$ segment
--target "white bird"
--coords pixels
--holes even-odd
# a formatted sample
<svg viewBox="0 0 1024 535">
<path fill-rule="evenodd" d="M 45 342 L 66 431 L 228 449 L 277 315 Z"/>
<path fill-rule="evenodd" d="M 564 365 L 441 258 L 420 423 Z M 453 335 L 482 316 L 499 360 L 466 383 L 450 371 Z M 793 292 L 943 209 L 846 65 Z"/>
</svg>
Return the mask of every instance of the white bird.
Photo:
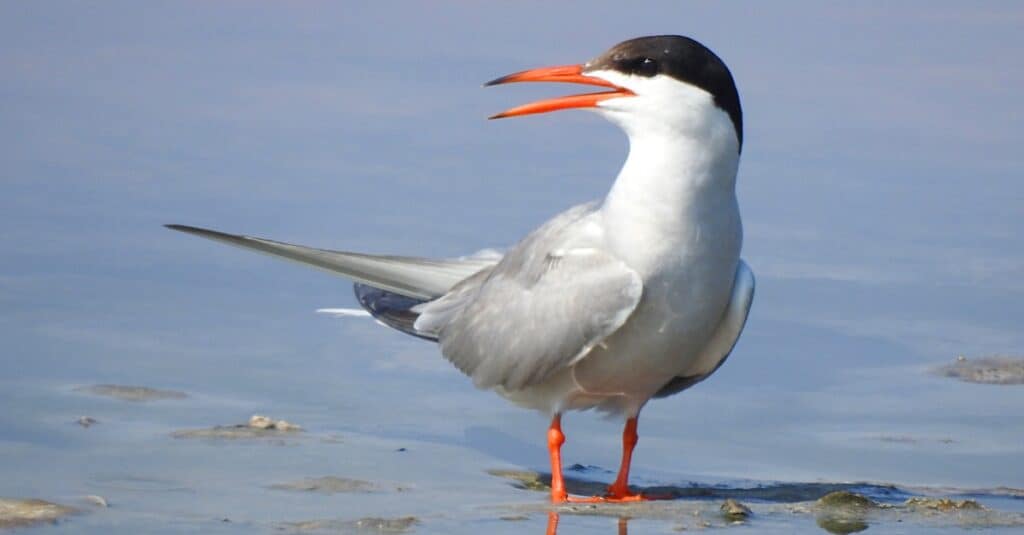
<svg viewBox="0 0 1024 535">
<path fill-rule="evenodd" d="M 740 258 L 742 231 L 735 186 L 743 138 L 741 102 L 732 75 L 722 60 L 699 42 L 682 36 L 652 36 L 624 41 L 587 63 L 524 71 L 494 80 L 487 86 L 515 82 L 570 82 L 611 88 L 605 91 L 543 100 L 508 110 L 491 118 L 509 117 L 572 108 L 592 109 L 623 129 L 629 138 L 629 156 L 604 200 L 570 208 L 540 226 L 501 256 L 441 260 L 332 251 L 178 225 L 170 228 L 319 267 L 354 279 L 357 299 L 379 321 L 406 333 L 438 342 L 443 355 L 480 388 L 491 390 L 519 405 L 551 415 L 548 442 L 552 468 L 551 501 L 632 501 L 646 498 L 629 490 L 628 477 L 639 412 L 650 399 L 675 394 L 707 378 L 725 361 L 741 333 L 752 302 L 755 282 L 752 272 Z M 562 412 L 595 408 L 625 418 L 622 463 L 617 477 L 604 497 L 578 498 L 568 496 L 561 471 Z"/>
</svg>

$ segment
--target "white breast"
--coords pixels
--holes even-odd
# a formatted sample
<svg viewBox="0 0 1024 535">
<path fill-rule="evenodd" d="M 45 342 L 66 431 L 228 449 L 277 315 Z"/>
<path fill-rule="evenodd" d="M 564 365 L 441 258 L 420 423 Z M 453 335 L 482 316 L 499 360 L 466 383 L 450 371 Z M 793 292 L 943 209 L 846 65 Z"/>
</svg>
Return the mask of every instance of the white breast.
<svg viewBox="0 0 1024 535">
<path fill-rule="evenodd" d="M 631 152 L 597 216 L 606 250 L 639 274 L 643 281 L 643 298 L 625 324 L 571 367 L 525 392 L 500 392 L 517 403 L 553 411 L 596 407 L 611 412 L 633 414 L 667 382 L 702 364 L 702 349 L 708 345 L 725 313 L 732 292 L 742 241 L 742 229 L 735 193 L 735 181 L 739 158 L 739 141 L 731 119 L 704 90 L 661 76 L 640 80 L 612 71 L 589 72 L 635 90 L 638 96 L 603 100 L 598 111 L 627 132 Z"/>
<path fill-rule="evenodd" d="M 604 396 L 620 399 L 603 404 L 623 405 L 622 410 L 640 406 L 664 384 L 694 366 L 722 318 L 731 296 L 742 243 L 742 227 L 734 189 L 740 149 L 731 120 L 703 90 L 671 82 L 661 91 L 665 99 L 673 99 L 676 105 L 663 108 L 660 116 L 648 107 L 663 105 L 656 99 L 618 99 L 607 101 L 603 113 L 626 130 L 630 141 L 630 153 L 601 210 L 601 220 L 608 248 L 643 277 L 644 299 L 626 324 L 575 366 L 572 377 L 588 399 Z M 675 114 L 666 120 L 665 113 Z"/>
</svg>

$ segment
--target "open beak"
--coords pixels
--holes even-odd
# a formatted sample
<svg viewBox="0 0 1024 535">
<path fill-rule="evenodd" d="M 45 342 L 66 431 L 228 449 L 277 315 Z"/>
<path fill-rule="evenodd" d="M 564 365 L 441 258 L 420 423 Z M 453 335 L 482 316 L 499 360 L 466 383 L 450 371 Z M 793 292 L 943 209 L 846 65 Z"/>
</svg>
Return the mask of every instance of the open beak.
<svg viewBox="0 0 1024 535">
<path fill-rule="evenodd" d="M 583 65 L 566 65 L 528 70 L 501 77 L 486 83 L 485 86 L 490 86 L 516 82 L 552 82 L 575 83 L 614 88 L 613 90 L 559 97 L 537 101 L 510 109 L 488 118 L 494 119 L 543 113 L 564 109 L 596 107 L 599 102 L 608 99 L 635 95 L 632 91 L 615 85 L 603 79 L 582 74 Z"/>
</svg>

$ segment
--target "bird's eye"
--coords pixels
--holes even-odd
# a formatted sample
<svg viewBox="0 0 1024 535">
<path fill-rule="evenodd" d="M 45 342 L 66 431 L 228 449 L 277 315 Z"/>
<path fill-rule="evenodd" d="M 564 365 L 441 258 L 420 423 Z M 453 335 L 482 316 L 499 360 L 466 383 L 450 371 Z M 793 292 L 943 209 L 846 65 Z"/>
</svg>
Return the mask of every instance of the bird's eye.
<svg viewBox="0 0 1024 535">
<path fill-rule="evenodd" d="M 633 73 L 640 76 L 649 77 L 655 76 L 658 72 L 658 65 L 656 61 L 650 58 L 645 57 L 636 59 L 633 68 Z"/>
</svg>

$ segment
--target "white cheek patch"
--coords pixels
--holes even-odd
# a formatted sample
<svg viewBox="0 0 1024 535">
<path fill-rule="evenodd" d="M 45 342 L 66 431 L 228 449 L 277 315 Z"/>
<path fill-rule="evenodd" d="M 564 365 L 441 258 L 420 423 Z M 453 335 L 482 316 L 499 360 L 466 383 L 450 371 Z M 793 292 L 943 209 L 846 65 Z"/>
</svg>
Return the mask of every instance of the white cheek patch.
<svg viewBox="0 0 1024 535">
<path fill-rule="evenodd" d="M 729 114 L 716 104 L 711 93 L 698 87 L 663 74 L 650 77 L 631 75 L 607 69 L 586 72 L 587 75 L 603 79 L 634 92 L 635 96 L 612 98 L 601 101 L 593 109 L 624 130 L 629 135 L 646 135 L 658 132 L 722 142 L 738 146 L 738 135 Z"/>
<path fill-rule="evenodd" d="M 714 106 L 712 95 L 706 91 L 690 84 L 679 81 L 669 76 L 659 74 L 653 77 L 647 77 L 625 74 L 617 71 L 605 69 L 587 72 L 587 75 L 597 77 L 634 92 L 637 97 L 625 97 L 605 100 L 599 103 L 599 107 L 612 111 L 620 111 L 637 110 L 645 108 L 653 110 L 658 109 L 663 113 L 677 107 L 691 107 Z"/>
</svg>

